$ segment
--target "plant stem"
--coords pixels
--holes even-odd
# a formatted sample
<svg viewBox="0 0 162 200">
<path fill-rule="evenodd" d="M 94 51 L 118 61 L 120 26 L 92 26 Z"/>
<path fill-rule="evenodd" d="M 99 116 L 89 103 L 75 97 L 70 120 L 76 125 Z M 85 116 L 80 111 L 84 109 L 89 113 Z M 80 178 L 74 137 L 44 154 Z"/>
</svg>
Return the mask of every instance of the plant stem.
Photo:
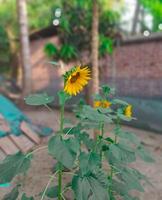
<svg viewBox="0 0 162 200">
<path fill-rule="evenodd" d="M 59 167 L 58 180 L 58 200 L 62 200 L 62 165 L 63 164 L 59 163 Z M 61 109 L 60 120 L 60 132 L 59 133 L 62 140 L 63 129 L 64 121 L 64 105 L 61 105 Z"/>
<path fill-rule="evenodd" d="M 101 136 L 100 143 L 104 135 L 104 122 L 102 122 L 101 127 Z M 101 148 L 100 154 L 101 164 L 101 169 L 102 167 L 102 150 Z"/>
<path fill-rule="evenodd" d="M 111 165 L 110 174 L 110 184 L 111 182 L 109 189 L 109 193 L 111 197 L 112 192 L 111 185 L 112 185 L 112 181 L 114 173 L 113 165 L 112 167 Z M 117 124 L 115 124 L 117 129 L 116 133 L 115 134 L 114 143 L 117 144 L 118 135 L 118 131 L 117 133 L 118 129 L 120 129 L 120 121 L 118 118 L 116 123 Z"/>
<path fill-rule="evenodd" d="M 117 142 L 117 135 L 115 133 L 115 138 L 114 141 L 116 145 Z"/>
<path fill-rule="evenodd" d="M 111 166 L 110 173 L 110 180 L 109 193 L 110 198 L 111 196 L 112 190 L 112 186 L 113 172 L 113 166 Z"/>
<path fill-rule="evenodd" d="M 101 135 L 103 138 L 104 134 L 104 121 L 101 125 Z"/>
<path fill-rule="evenodd" d="M 61 110 L 60 123 L 60 136 L 62 136 L 63 132 L 64 116 L 64 105 L 61 105 Z"/>
<path fill-rule="evenodd" d="M 42 197 L 41 195 L 41 200 L 43 200 L 46 194 L 46 192 L 50 184 L 55 177 L 55 176 L 58 172 L 57 170 L 50 178 L 46 186 L 44 191 L 43 192 Z"/>
<path fill-rule="evenodd" d="M 48 148 L 47 144 L 46 146 L 43 146 L 36 149 L 30 152 L 25 156 L 28 157 L 33 154 L 36 153 L 36 152 L 41 150 L 44 149 Z"/>
<path fill-rule="evenodd" d="M 59 163 L 59 167 L 58 180 L 58 200 L 62 200 L 62 165 L 63 164 Z"/>
</svg>

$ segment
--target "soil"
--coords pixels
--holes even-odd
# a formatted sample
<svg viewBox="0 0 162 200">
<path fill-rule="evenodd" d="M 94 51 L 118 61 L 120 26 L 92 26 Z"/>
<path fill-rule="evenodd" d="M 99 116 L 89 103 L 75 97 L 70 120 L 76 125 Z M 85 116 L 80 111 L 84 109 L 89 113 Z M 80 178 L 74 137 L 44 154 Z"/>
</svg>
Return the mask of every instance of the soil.
<svg viewBox="0 0 162 200">
<path fill-rule="evenodd" d="M 152 164 L 147 164 L 141 161 L 137 160 L 138 161 L 132 165 L 138 169 L 148 177 L 153 185 L 154 186 L 145 185 L 145 193 L 136 193 L 140 198 L 142 200 L 162 200 L 162 135 L 151 132 L 146 131 L 124 126 L 123 128 L 133 132 L 138 135 L 144 144 L 149 150 L 153 156 L 156 162 Z M 36 152 L 33 160 L 32 165 L 26 177 L 20 176 L 13 180 L 11 188 L 0 188 L 0 200 L 3 200 L 3 195 L 10 191 L 12 187 L 18 182 L 23 184 L 24 190 L 19 192 L 22 193 L 24 192 L 29 196 L 35 195 L 35 200 L 41 200 L 41 197 L 38 195 L 47 184 L 49 180 L 49 176 L 53 167 L 55 162 L 48 154 L 47 148 L 45 146 L 47 145 L 47 141 L 45 139 L 42 145 L 42 150 Z M 54 131 L 58 130 L 59 123 L 58 125 L 59 112 L 56 109 L 54 112 L 50 112 L 44 109 L 39 110 L 29 111 L 25 110 L 26 115 L 32 119 L 34 123 L 48 126 L 54 129 Z M 66 115 L 74 124 L 76 119 L 73 118 L 71 113 L 67 112 Z M 52 184 L 55 184 L 56 179 Z M 65 179 L 64 182 L 68 182 Z M 45 197 L 44 200 L 48 200 Z"/>
</svg>

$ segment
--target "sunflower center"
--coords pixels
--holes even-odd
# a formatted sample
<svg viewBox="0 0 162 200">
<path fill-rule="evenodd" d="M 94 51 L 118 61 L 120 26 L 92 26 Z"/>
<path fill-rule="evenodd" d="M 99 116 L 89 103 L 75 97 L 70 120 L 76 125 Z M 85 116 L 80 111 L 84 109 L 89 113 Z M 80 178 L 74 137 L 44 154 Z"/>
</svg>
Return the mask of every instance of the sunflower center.
<svg viewBox="0 0 162 200">
<path fill-rule="evenodd" d="M 74 76 L 73 74 L 70 80 L 71 83 L 75 83 L 79 77 L 80 76 L 80 72 L 77 72 Z"/>
</svg>

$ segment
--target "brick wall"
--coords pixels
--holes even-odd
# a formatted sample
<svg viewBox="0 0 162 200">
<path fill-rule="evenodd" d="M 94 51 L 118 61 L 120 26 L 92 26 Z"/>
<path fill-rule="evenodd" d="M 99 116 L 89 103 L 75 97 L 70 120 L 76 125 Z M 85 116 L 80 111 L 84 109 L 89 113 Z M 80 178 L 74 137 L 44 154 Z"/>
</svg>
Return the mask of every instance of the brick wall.
<svg viewBox="0 0 162 200">
<path fill-rule="evenodd" d="M 158 37 L 148 38 L 150 39 L 145 38 L 133 40 L 127 40 L 117 47 L 116 48 L 112 57 L 108 56 L 101 60 L 100 63 L 101 79 L 103 83 L 108 83 L 116 88 L 118 95 L 123 96 L 132 96 L 150 98 L 162 98 L 162 36 Z M 59 45 L 58 37 L 50 37 L 52 38 L 45 39 L 35 40 L 31 42 L 33 71 L 33 90 L 42 90 L 46 88 L 51 91 L 56 91 L 61 85 L 60 74 L 70 66 L 72 66 L 76 63 L 70 63 L 60 70 L 59 68 L 53 67 L 47 63 L 49 61 L 44 54 L 43 49 L 45 43 L 50 41 L 56 43 L 54 44 Z"/>
<path fill-rule="evenodd" d="M 162 41 L 148 41 L 150 42 L 138 43 L 126 44 L 121 46 L 116 49 L 112 58 L 111 59 L 108 55 L 103 62 L 102 60 L 103 68 L 101 65 L 102 74 L 104 74 L 103 82 L 108 82 L 115 86 L 117 90 L 119 95 L 124 96 L 129 96 L 148 97 L 157 98 L 162 97 Z"/>
</svg>

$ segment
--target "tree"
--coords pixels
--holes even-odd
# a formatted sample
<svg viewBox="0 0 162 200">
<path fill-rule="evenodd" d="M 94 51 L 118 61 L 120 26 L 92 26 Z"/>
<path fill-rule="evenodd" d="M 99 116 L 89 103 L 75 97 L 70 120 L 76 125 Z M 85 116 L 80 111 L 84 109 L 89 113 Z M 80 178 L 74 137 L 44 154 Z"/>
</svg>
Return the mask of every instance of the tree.
<svg viewBox="0 0 162 200">
<path fill-rule="evenodd" d="M 136 6 L 133 20 L 132 30 L 131 34 L 134 35 L 136 32 L 138 22 L 139 18 L 140 9 L 140 5 L 138 0 L 136 0 Z"/>
<path fill-rule="evenodd" d="M 17 0 L 18 16 L 19 23 L 20 29 L 20 41 L 21 49 L 20 47 L 21 53 L 21 61 L 23 72 L 23 90 L 25 95 L 31 92 L 32 86 L 32 75 L 30 59 L 30 52 L 29 41 L 28 26 L 27 9 L 26 4 L 26 0 Z"/>
<path fill-rule="evenodd" d="M 139 2 L 143 7 L 146 13 L 150 13 L 152 15 L 153 19 L 153 24 L 152 31 L 158 31 L 159 29 L 159 24 L 161 24 L 162 20 L 162 0 L 139 0 Z M 144 25 L 147 27 L 147 24 Z"/>
<path fill-rule="evenodd" d="M 92 94 L 100 93 L 99 92 L 99 64 L 98 60 L 99 54 L 98 56 L 99 44 L 99 11 L 98 4 L 97 0 L 93 0 L 92 11 L 92 33 L 91 50 L 91 55 L 92 73 L 92 91 L 91 89 Z"/>
<path fill-rule="evenodd" d="M 20 66 L 19 59 L 19 27 L 17 14 L 16 9 L 17 11 L 18 0 L 0 0 L 0 63 L 1 65 L 0 72 L 8 73 L 13 80 L 17 81 L 19 77 Z M 55 4 L 60 2 L 60 0 L 57 0 L 54 2 L 47 0 L 28 0 L 27 8 L 29 16 L 28 15 L 29 27 L 30 31 L 34 31 L 48 26 L 51 24 L 51 15 L 49 15 L 49 12 Z"/>
<path fill-rule="evenodd" d="M 0 42 L 1 52 L 1 57 L 0 61 L 6 60 L 5 61 L 7 62 L 1 62 L 4 63 L 0 66 L 4 67 L 10 71 L 11 72 L 11 76 L 13 80 L 17 80 L 17 76 L 18 60 L 18 54 L 17 52 L 18 48 L 17 31 L 18 23 L 17 25 L 16 12 L 16 4 L 15 0 L 11 1 L 9 0 L 4 2 L 0 1 L 1 6 L 0 7 L 0 29 L 6 34 L 1 34 Z M 4 54 L 3 52 L 3 46 L 7 46 L 5 45 L 8 44 L 8 46 L 7 51 L 6 49 Z"/>
</svg>

